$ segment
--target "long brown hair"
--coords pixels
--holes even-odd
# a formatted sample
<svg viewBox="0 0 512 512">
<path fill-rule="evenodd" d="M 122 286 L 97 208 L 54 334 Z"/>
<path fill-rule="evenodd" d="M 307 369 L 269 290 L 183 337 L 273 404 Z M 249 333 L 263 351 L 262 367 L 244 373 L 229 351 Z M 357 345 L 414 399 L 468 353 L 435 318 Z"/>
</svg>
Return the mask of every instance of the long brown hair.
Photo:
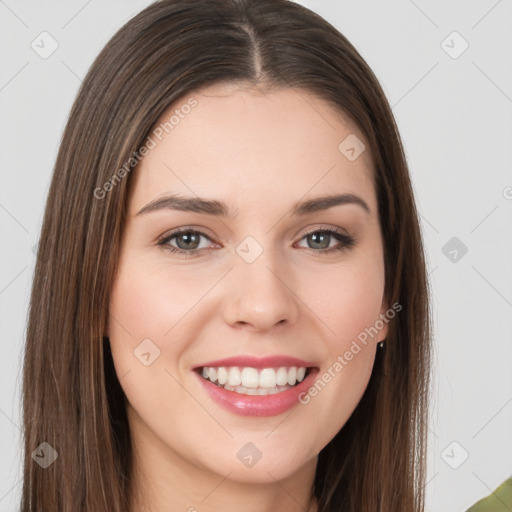
<svg viewBox="0 0 512 512">
<path fill-rule="evenodd" d="M 405 155 L 391 109 L 374 74 L 349 41 L 321 16 L 288 0 L 163 0 L 153 3 L 122 27 L 99 54 L 83 81 L 67 122 L 54 168 L 41 234 L 31 297 L 23 372 L 24 475 L 21 512 L 127 512 L 131 502 L 132 452 L 124 395 L 114 369 L 108 341 L 103 338 L 109 314 L 109 295 L 118 259 L 125 218 L 128 185 L 133 171 L 125 165 L 141 147 L 160 115 L 178 98 L 214 83 L 235 82 L 281 88 L 300 88 L 324 100 L 355 122 L 366 138 L 372 156 L 385 258 L 385 295 L 389 304 L 399 303 L 403 310 L 390 322 L 385 348 L 379 349 L 368 388 L 349 420 L 319 455 L 314 491 L 321 512 L 421 512 L 424 508 L 425 460 L 430 362 L 430 317 L 429 294 L 421 234 Z M 45 441 L 59 454 L 55 462 L 45 469 L 31 455 Z"/>
</svg>

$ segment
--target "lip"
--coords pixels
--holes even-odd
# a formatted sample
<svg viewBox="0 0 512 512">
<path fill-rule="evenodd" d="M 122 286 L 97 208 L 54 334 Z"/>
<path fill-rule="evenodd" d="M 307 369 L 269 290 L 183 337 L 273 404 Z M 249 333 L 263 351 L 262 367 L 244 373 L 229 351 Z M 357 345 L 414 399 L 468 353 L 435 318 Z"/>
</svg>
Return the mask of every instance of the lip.
<svg viewBox="0 0 512 512">
<path fill-rule="evenodd" d="M 218 405 L 229 411 L 242 416 L 253 416 L 266 417 L 279 415 L 295 406 L 299 404 L 299 395 L 309 389 L 317 376 L 319 369 L 315 367 L 310 369 L 309 373 L 302 382 L 291 388 L 285 391 L 270 395 L 246 395 L 227 390 L 217 385 L 202 377 L 198 371 L 194 371 L 201 383 L 204 389 L 211 399 L 215 401 Z"/>
<path fill-rule="evenodd" d="M 203 363 L 192 368 L 194 370 L 205 367 L 225 367 L 230 366 L 247 367 L 251 367 L 259 369 L 266 368 L 273 368 L 282 366 L 287 367 L 295 366 L 300 367 L 315 367 L 314 363 L 292 357 L 280 355 L 261 358 L 250 356 L 240 356 L 227 358 Z"/>
</svg>

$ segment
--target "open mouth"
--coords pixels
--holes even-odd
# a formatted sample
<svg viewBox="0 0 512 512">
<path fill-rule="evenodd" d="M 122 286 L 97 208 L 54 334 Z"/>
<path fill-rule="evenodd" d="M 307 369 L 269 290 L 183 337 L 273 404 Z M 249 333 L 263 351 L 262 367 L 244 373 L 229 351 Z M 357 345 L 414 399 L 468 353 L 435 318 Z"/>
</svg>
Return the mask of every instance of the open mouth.
<svg viewBox="0 0 512 512">
<path fill-rule="evenodd" d="M 286 367 L 256 369 L 251 367 L 234 367 L 201 367 L 194 369 L 202 378 L 226 390 L 245 395 L 258 395 L 260 396 L 280 393 L 296 386 L 306 378 L 313 369 L 312 367 L 298 367 L 294 366 Z"/>
</svg>

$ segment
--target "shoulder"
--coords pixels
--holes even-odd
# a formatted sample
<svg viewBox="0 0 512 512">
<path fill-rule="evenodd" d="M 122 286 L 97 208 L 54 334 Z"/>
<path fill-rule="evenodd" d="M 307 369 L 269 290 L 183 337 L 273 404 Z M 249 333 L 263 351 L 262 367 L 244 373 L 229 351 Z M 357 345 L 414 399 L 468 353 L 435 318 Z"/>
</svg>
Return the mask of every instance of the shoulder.
<svg viewBox="0 0 512 512">
<path fill-rule="evenodd" d="M 510 477 L 497 488 L 488 496 L 480 500 L 465 512 L 508 512 L 512 510 L 512 477 Z"/>
</svg>

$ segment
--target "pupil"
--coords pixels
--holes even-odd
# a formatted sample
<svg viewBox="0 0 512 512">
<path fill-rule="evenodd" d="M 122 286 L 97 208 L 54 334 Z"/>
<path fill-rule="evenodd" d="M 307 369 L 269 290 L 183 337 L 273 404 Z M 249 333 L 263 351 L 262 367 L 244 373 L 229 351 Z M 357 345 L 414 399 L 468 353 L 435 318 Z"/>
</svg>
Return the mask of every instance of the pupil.
<svg viewBox="0 0 512 512">
<path fill-rule="evenodd" d="M 313 240 L 313 244 L 318 244 L 320 243 L 321 247 L 315 247 L 318 248 L 327 248 L 329 245 L 329 243 L 326 244 L 328 245 L 322 244 L 315 239 L 322 238 L 324 242 L 329 239 L 330 235 L 324 233 L 320 234 L 316 233 L 312 233 L 314 234 L 309 235 L 310 239 L 310 241 Z"/>
<path fill-rule="evenodd" d="M 199 238 L 196 234 L 190 233 L 186 234 L 183 234 L 177 237 L 177 242 L 178 246 L 182 245 L 178 241 L 181 239 L 188 241 L 188 245 L 186 244 L 185 243 L 184 247 L 180 247 L 182 249 L 189 250 L 190 248 L 190 242 L 194 243 L 195 242 L 197 243 L 198 238 Z"/>
</svg>

